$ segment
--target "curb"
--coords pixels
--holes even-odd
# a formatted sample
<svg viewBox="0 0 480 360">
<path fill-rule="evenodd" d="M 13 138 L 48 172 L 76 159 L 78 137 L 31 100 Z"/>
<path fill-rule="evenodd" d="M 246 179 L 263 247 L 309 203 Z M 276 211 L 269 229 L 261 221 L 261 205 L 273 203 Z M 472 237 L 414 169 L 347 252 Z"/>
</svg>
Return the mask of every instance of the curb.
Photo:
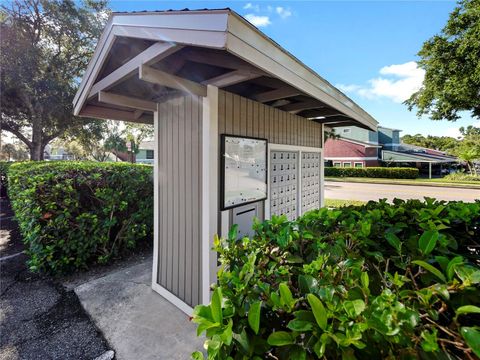
<svg viewBox="0 0 480 360">
<path fill-rule="evenodd" d="M 351 180 L 345 180 L 334 178 L 329 178 L 325 177 L 325 182 L 329 181 L 334 182 L 352 183 L 367 184 L 378 184 L 395 185 L 418 186 L 434 187 L 447 188 L 458 188 L 472 190 L 480 190 L 480 186 L 474 185 L 461 184 L 449 183 L 420 183 L 416 184 L 410 183 L 400 183 L 402 182 L 395 183 L 384 181 L 379 180 L 379 181 L 366 182 Z"/>
</svg>

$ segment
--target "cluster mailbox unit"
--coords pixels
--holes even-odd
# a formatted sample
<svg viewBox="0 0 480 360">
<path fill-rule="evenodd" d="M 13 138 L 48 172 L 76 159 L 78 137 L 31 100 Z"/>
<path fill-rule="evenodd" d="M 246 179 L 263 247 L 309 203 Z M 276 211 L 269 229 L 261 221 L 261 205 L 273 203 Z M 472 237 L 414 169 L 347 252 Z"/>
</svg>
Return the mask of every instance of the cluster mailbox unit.
<svg viewBox="0 0 480 360">
<path fill-rule="evenodd" d="M 375 130 L 378 123 L 355 103 L 240 16 L 229 9 L 214 10 L 192 10 L 112 14 L 85 73 L 74 101 L 74 113 L 80 116 L 153 124 L 155 128 L 154 187 L 154 255 L 151 287 L 186 313 L 191 313 L 193 305 L 210 302 L 210 284 L 216 281 L 216 254 L 211 250 L 214 234 L 225 235 L 232 224 L 238 224 L 241 235 L 249 235 L 253 217 L 262 219 L 282 214 L 292 219 L 311 209 L 321 206 L 323 199 L 323 133 L 326 128 L 351 125 Z"/>
</svg>

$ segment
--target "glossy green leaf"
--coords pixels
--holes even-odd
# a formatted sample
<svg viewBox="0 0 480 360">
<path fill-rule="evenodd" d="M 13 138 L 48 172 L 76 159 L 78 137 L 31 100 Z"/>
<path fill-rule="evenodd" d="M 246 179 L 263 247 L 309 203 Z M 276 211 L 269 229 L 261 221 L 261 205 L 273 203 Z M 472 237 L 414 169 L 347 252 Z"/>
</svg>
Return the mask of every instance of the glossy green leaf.
<svg viewBox="0 0 480 360">
<path fill-rule="evenodd" d="M 459 256 L 455 257 L 447 263 L 446 270 L 447 278 L 450 280 L 452 280 L 455 273 L 455 267 L 461 264 L 463 264 L 463 257 Z"/>
<path fill-rule="evenodd" d="M 356 300 L 349 301 L 345 301 L 343 302 L 343 306 L 349 317 L 354 318 L 359 316 L 365 309 L 365 303 L 364 301 L 360 299 L 356 299 Z"/>
<path fill-rule="evenodd" d="M 280 295 L 281 301 L 282 304 L 287 306 L 287 307 L 291 308 L 294 306 L 296 301 L 294 300 L 291 292 L 287 284 L 282 282 L 279 286 Z"/>
<path fill-rule="evenodd" d="M 480 357 L 480 327 L 463 327 L 459 330 L 462 336 L 467 344 L 478 357 Z"/>
<path fill-rule="evenodd" d="M 457 315 L 469 313 L 473 313 L 480 314 L 480 307 L 479 307 L 472 305 L 464 305 L 466 306 L 462 306 L 457 309 L 456 312 Z"/>
<path fill-rule="evenodd" d="M 191 356 L 193 360 L 204 360 L 204 356 L 203 353 L 199 351 L 195 351 Z"/>
<path fill-rule="evenodd" d="M 361 280 L 362 286 L 364 289 L 368 289 L 369 287 L 369 276 L 367 272 L 362 272 L 361 276 Z"/>
<path fill-rule="evenodd" d="M 322 302 L 313 294 L 307 294 L 307 299 L 312 309 L 312 311 L 319 327 L 323 330 L 326 330 L 328 317 L 327 316 L 327 312 Z"/>
<path fill-rule="evenodd" d="M 221 324 L 223 322 L 222 305 L 222 295 L 221 288 L 217 287 L 213 293 L 211 303 L 211 308 L 212 318 L 213 318 L 215 322 L 217 322 Z"/>
<path fill-rule="evenodd" d="M 291 330 L 299 332 L 304 332 L 309 331 L 313 329 L 313 325 L 311 322 L 297 319 L 293 319 L 288 323 L 287 327 Z"/>
<path fill-rule="evenodd" d="M 395 234 L 391 232 L 387 232 L 385 235 L 385 237 L 388 243 L 394 248 L 395 248 L 398 253 L 401 253 L 401 244 L 402 246 L 400 239 Z"/>
<path fill-rule="evenodd" d="M 270 334 L 267 340 L 268 344 L 274 346 L 283 346 L 287 345 L 294 344 L 295 340 L 291 333 L 290 333 L 283 331 L 277 331 L 279 332 L 274 332 Z"/>
<path fill-rule="evenodd" d="M 251 328 L 254 332 L 256 334 L 258 334 L 260 323 L 261 307 L 262 303 L 261 301 L 257 301 L 251 305 L 248 314 L 248 322 Z"/>
<path fill-rule="evenodd" d="M 423 253 L 421 254 L 428 255 L 435 248 L 439 235 L 438 231 L 434 230 L 436 231 L 429 230 L 424 232 L 419 239 L 419 243 L 418 243 L 420 251 Z"/>
<path fill-rule="evenodd" d="M 429 264 L 424 261 L 418 260 L 416 260 L 411 262 L 423 268 L 431 273 L 441 280 L 441 281 L 446 282 L 446 279 L 444 275 L 438 269 L 433 266 Z"/>
</svg>

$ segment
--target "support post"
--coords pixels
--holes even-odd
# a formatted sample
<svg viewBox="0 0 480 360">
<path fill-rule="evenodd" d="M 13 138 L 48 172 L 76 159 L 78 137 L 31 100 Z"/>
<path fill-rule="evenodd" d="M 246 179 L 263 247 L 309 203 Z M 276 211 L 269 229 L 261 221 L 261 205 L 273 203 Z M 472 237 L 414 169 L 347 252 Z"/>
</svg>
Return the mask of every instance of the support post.
<svg viewBox="0 0 480 360">
<path fill-rule="evenodd" d="M 433 163 L 429 162 L 429 179 L 432 179 L 432 164 Z"/>
<path fill-rule="evenodd" d="M 218 180 L 219 155 L 218 136 L 218 88 L 211 85 L 206 85 L 207 93 L 203 100 L 202 135 L 202 242 L 201 247 L 202 251 L 202 301 L 205 305 L 210 302 L 210 285 L 216 282 L 216 268 L 217 266 L 216 253 L 211 250 L 213 243 L 213 239 L 218 230 L 218 191 L 219 187 Z"/>
<path fill-rule="evenodd" d="M 325 178 L 324 169 L 324 140 L 325 142 L 324 135 L 324 124 L 321 124 L 321 146 L 320 167 L 320 202 L 319 200 L 320 207 L 323 207 L 325 202 L 324 201 L 324 176 Z"/>
</svg>

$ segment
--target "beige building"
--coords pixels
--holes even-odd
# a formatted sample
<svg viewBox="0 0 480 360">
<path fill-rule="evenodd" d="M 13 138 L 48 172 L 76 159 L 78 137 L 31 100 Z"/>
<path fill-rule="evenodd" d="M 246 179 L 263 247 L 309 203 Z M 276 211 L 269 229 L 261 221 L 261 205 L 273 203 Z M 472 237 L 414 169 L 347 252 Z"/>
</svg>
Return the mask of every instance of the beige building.
<svg viewBox="0 0 480 360">
<path fill-rule="evenodd" d="M 215 279 L 217 259 L 211 250 L 214 234 L 225 235 L 232 223 L 239 224 L 241 233 L 248 233 L 253 217 L 268 218 L 274 214 L 284 214 L 293 219 L 310 209 L 321 207 L 323 200 L 323 133 L 326 127 L 353 125 L 375 130 L 378 123 L 355 103 L 236 13 L 227 9 L 220 10 L 113 13 L 101 37 L 74 101 L 75 115 L 154 124 L 155 128 L 154 190 L 155 238 L 152 288 L 188 314 L 196 304 L 210 302 L 209 286 Z"/>
</svg>

